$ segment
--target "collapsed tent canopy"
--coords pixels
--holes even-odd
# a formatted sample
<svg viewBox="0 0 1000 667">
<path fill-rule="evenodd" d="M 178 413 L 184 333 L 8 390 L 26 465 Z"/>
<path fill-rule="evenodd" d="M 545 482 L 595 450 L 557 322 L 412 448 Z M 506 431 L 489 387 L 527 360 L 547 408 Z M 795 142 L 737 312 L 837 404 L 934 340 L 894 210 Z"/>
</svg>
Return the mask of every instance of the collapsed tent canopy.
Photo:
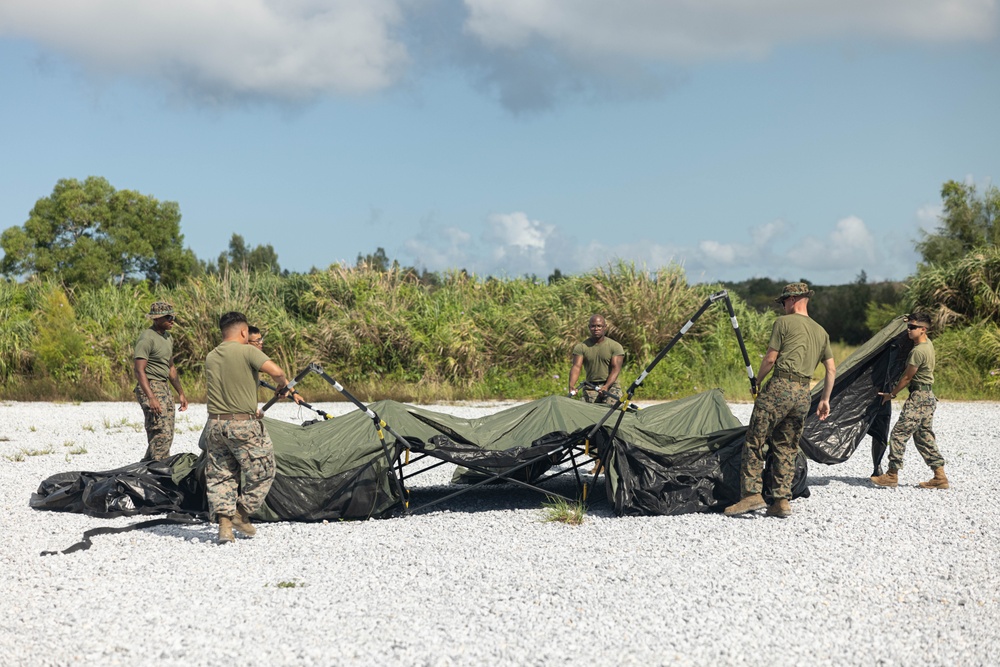
<svg viewBox="0 0 1000 667">
<path fill-rule="evenodd" d="M 465 419 L 391 401 L 382 401 L 367 406 L 357 401 L 317 366 L 306 369 L 318 372 L 357 404 L 358 410 L 332 420 L 297 425 L 266 418 L 264 422 L 275 448 L 276 477 L 257 519 L 308 521 L 381 517 L 420 510 L 442 499 L 420 506 L 411 503 L 409 481 L 431 465 L 456 464 L 455 482 L 477 485 L 493 481 L 521 485 L 549 495 L 558 495 L 544 484 L 552 478 L 570 474 L 576 481 L 580 498 L 587 497 L 582 465 L 599 458 L 605 468 L 604 489 L 616 514 L 672 514 L 716 510 L 738 499 L 739 460 L 746 430 L 729 410 L 719 389 L 634 412 L 557 397 L 545 398 L 477 419 Z M 182 454 L 161 462 L 143 462 L 105 473 L 64 473 L 45 479 L 30 502 L 34 508 L 82 512 L 102 516 L 173 511 L 204 512 L 204 455 Z M 844 363 L 835 385 L 830 419 L 820 423 L 813 414 L 807 422 L 801 448 L 811 459 L 826 463 L 844 461 L 854 451 L 882 407 L 875 392 L 900 377 L 906 327 L 898 318 Z M 793 488 L 795 495 L 808 495 L 805 457 L 800 455 Z M 612 412 L 619 413 L 613 426 L 607 419 Z"/>
</svg>

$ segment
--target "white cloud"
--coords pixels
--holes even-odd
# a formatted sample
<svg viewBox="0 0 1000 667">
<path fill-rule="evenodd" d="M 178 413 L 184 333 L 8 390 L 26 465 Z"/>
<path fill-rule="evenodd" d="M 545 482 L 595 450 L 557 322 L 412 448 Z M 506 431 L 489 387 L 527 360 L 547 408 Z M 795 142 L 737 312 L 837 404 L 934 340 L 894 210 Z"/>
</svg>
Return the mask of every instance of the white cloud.
<svg viewBox="0 0 1000 667">
<path fill-rule="evenodd" d="M 935 232 L 940 225 L 940 217 L 943 212 L 943 206 L 938 202 L 933 204 L 926 204 L 918 209 L 915 214 L 920 230 L 930 233 Z"/>
<path fill-rule="evenodd" d="M 538 39 L 551 44 L 560 52 L 593 58 L 607 56 L 685 62 L 762 56 L 780 45 L 812 40 L 862 36 L 935 42 L 957 40 L 986 39 L 996 34 L 997 0 L 844 0 L 833 2 L 818 0 L 774 0 L 764 3 L 741 0 L 672 0 L 636 0 L 625 3 L 610 3 L 605 0 L 464 0 L 469 13 L 465 29 L 490 48 L 518 50 Z"/>
<path fill-rule="evenodd" d="M 820 238 L 812 236 L 806 238 L 786 253 L 786 259 L 789 264 L 804 269 L 817 269 L 822 270 L 851 268 L 857 273 L 865 267 L 872 267 L 876 262 L 876 246 L 874 237 L 860 218 L 851 216 L 838 221 L 831 232 L 826 237 Z"/>
<path fill-rule="evenodd" d="M 763 3 L 738 0 L 435 0 L 69 0 L 7 0 L 0 3 L 0 36 L 31 41 L 100 77 L 131 77 L 169 87 L 174 92 L 212 103 L 248 99 L 269 99 L 297 102 L 328 94 L 370 94 L 415 80 L 443 64 L 471 71 L 475 84 L 495 94 L 503 105 L 514 111 L 546 108 L 564 96 L 631 97 L 656 95 L 686 76 L 682 68 L 699 62 L 758 59 L 785 45 L 842 39 L 933 43 L 992 39 L 998 34 L 998 0 L 772 0 Z"/>
<path fill-rule="evenodd" d="M 103 75 L 124 75 L 167 82 L 183 93 L 211 100 L 261 97 L 297 101 L 328 93 L 360 94 L 380 90 L 394 83 L 408 58 L 405 46 L 391 35 L 395 27 L 403 19 L 397 0 L 281 0 L 181 0 L 134 2 L 118 0 L 47 0 L 43 2 L 5 2 L 0 5 L 0 35 L 29 39 L 84 64 L 88 70 Z"/>
</svg>

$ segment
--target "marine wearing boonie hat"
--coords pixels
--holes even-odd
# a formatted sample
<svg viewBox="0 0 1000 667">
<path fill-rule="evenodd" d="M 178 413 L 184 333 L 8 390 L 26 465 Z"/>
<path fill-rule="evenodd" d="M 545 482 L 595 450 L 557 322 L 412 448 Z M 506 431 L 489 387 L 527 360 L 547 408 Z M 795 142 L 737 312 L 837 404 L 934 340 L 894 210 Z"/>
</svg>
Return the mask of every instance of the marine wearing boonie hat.
<svg viewBox="0 0 1000 667">
<path fill-rule="evenodd" d="M 803 282 L 799 282 L 795 283 L 791 283 L 785 286 L 780 296 L 774 300 L 778 303 L 783 303 L 786 298 L 794 296 L 803 296 L 810 297 L 814 294 L 814 290 L 809 289 L 808 283 Z"/>
<path fill-rule="evenodd" d="M 150 310 L 146 315 L 146 318 L 155 319 L 175 314 L 174 308 L 171 304 L 164 302 L 156 302 L 151 305 Z"/>
</svg>

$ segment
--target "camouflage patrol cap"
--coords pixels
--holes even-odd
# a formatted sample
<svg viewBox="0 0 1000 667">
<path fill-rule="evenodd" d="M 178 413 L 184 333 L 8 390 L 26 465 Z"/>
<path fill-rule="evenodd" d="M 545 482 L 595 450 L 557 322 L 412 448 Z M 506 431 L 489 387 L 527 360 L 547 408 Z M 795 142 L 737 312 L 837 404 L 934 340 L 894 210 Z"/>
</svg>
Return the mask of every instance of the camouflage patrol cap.
<svg viewBox="0 0 1000 667">
<path fill-rule="evenodd" d="M 808 283 L 803 282 L 799 282 L 786 285 L 781 295 L 774 300 L 778 303 L 783 303 L 786 298 L 793 296 L 803 296 L 810 297 L 814 294 L 814 290 L 809 289 Z"/>
<path fill-rule="evenodd" d="M 156 302 L 151 305 L 149 313 L 145 316 L 150 319 L 155 319 L 171 315 L 175 315 L 175 312 L 171 304 L 164 302 Z"/>
</svg>

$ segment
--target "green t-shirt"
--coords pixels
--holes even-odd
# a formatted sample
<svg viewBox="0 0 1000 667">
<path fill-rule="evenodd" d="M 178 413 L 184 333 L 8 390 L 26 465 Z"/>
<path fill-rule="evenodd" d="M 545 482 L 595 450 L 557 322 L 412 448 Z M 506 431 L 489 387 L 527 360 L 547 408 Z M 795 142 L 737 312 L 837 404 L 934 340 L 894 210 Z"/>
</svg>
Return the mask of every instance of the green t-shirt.
<svg viewBox="0 0 1000 667">
<path fill-rule="evenodd" d="M 907 358 L 907 365 L 912 365 L 917 367 L 917 371 L 911 380 L 911 384 L 916 383 L 932 385 L 934 381 L 935 353 L 933 345 L 929 339 L 928 341 L 915 345 L 910 352 Z"/>
<path fill-rule="evenodd" d="M 147 361 L 145 372 L 148 380 L 165 382 L 169 381 L 169 373 L 173 355 L 173 345 L 172 338 L 169 332 L 160 334 L 151 328 L 147 328 L 141 333 L 135 345 L 133 359 L 143 359 Z"/>
<path fill-rule="evenodd" d="M 234 341 L 224 341 L 207 355 L 205 363 L 207 406 L 209 414 L 222 414 L 229 413 L 252 414 L 257 411 L 257 374 L 264 363 L 270 358 L 254 346 Z"/>
<path fill-rule="evenodd" d="M 585 381 L 593 383 L 604 382 L 610 374 L 612 359 L 616 356 L 624 356 L 624 349 L 619 343 L 605 336 L 599 343 L 592 337 L 575 345 L 572 352 L 573 356 L 582 356 L 585 375 Z"/>
<path fill-rule="evenodd" d="M 768 348 L 776 349 L 779 353 L 774 369 L 786 373 L 791 373 L 804 378 L 811 378 L 818 364 L 833 357 L 828 334 L 823 327 L 807 316 L 794 313 L 778 317 L 773 326 Z"/>
</svg>

